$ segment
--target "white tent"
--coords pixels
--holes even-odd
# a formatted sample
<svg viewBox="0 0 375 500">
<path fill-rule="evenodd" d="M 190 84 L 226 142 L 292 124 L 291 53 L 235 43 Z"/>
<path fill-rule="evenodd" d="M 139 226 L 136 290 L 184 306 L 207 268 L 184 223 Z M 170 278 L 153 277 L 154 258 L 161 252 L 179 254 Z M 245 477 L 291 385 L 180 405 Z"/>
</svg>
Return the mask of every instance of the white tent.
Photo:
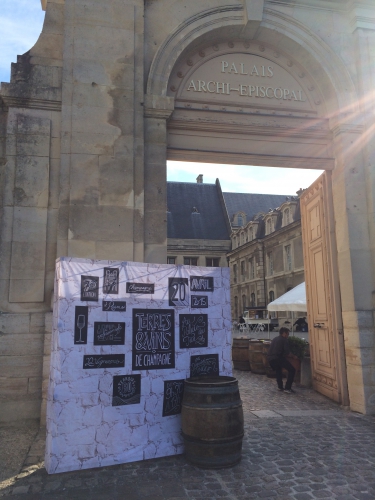
<svg viewBox="0 0 375 500">
<path fill-rule="evenodd" d="M 306 298 L 306 293 L 305 282 L 302 283 L 270 303 L 269 303 L 267 307 L 269 311 L 284 311 L 305 312 L 307 311 Z"/>
</svg>

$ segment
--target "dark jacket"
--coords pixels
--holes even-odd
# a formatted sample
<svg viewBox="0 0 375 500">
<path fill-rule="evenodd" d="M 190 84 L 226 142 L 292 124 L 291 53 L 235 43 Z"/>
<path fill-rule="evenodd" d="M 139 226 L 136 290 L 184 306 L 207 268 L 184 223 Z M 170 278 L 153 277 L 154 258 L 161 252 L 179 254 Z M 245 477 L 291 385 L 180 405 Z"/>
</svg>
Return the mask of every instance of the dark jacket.
<svg viewBox="0 0 375 500">
<path fill-rule="evenodd" d="M 280 335 L 279 336 L 273 339 L 270 346 L 268 351 L 267 358 L 269 361 L 272 360 L 284 358 L 289 354 L 290 354 L 290 350 L 289 346 L 288 339 L 283 337 L 284 336 Z"/>
</svg>

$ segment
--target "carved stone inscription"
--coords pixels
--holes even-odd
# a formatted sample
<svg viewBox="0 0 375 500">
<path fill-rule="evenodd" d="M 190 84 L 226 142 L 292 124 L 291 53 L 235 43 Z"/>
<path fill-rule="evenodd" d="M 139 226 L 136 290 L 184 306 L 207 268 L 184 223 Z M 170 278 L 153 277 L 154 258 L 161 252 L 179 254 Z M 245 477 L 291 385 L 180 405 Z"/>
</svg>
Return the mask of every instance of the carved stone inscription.
<svg viewBox="0 0 375 500">
<path fill-rule="evenodd" d="M 104 268 L 103 285 L 103 293 L 106 294 L 118 294 L 119 290 L 119 269 L 117 268 Z"/>
<path fill-rule="evenodd" d="M 125 341 L 125 323 L 121 322 L 94 322 L 94 345 L 124 345 Z"/>
<path fill-rule="evenodd" d="M 182 401 L 184 388 L 184 379 L 174 380 L 164 381 L 164 390 L 163 407 L 163 411 L 162 415 L 163 417 L 180 414 L 181 412 Z"/>
<path fill-rule="evenodd" d="M 180 343 L 180 348 L 187 348 L 208 347 L 208 314 L 181 314 L 179 317 Z"/>
<path fill-rule="evenodd" d="M 298 78 L 278 64 L 268 59 L 254 54 L 232 53 L 211 58 L 186 75 L 179 88 L 177 97 L 186 100 L 220 101 L 235 102 L 242 105 L 251 104 L 258 104 L 268 102 L 273 105 L 278 102 L 288 103 L 296 107 L 311 107 L 307 94 L 298 80 L 304 76 L 300 71 Z"/>
<path fill-rule="evenodd" d="M 208 376 L 210 375 L 215 376 L 219 376 L 219 365 L 218 354 L 210 354 L 204 355 L 191 356 L 190 363 L 190 377 L 204 376 Z"/>
<path fill-rule="evenodd" d="M 140 403 L 141 389 L 141 377 L 138 373 L 134 375 L 122 375 L 113 377 L 113 391 L 112 406 L 117 406 L 138 404 Z"/>
<path fill-rule="evenodd" d="M 133 309 L 133 322 L 132 365 L 132 370 L 141 370 L 166 369 L 175 367 L 175 342 L 174 319 L 174 310 L 168 309 Z"/>
<path fill-rule="evenodd" d="M 83 369 L 97 369 L 112 368 L 125 367 L 125 354 L 110 354 L 108 355 L 84 355 L 83 360 Z"/>
</svg>

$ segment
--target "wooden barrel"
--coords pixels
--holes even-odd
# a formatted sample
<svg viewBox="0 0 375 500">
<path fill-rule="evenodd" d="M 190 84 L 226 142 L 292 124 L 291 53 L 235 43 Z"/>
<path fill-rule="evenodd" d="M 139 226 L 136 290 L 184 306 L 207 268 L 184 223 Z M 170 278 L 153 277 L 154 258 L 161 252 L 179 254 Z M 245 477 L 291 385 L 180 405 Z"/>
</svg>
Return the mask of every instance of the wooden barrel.
<svg viewBox="0 0 375 500">
<path fill-rule="evenodd" d="M 248 353 L 249 357 L 250 369 L 253 373 L 260 374 L 265 374 L 265 370 L 263 362 L 263 342 L 259 341 L 249 341 L 249 349 Z"/>
<path fill-rule="evenodd" d="M 271 342 L 269 341 L 263 343 L 262 355 L 263 359 L 263 363 L 266 375 L 269 378 L 274 378 L 276 377 L 276 373 L 271 367 L 269 364 L 267 357 L 268 352 Z"/>
<path fill-rule="evenodd" d="M 185 380 L 181 414 L 182 422 L 182 431 L 185 447 L 185 454 L 187 461 L 201 468 L 219 469 L 233 466 L 240 462 L 244 427 L 242 403 L 240 397 L 237 378 L 228 376 L 208 376 L 204 377 L 195 377 Z"/>
<path fill-rule="evenodd" d="M 246 371 L 250 370 L 249 358 L 248 354 L 249 342 L 251 340 L 244 338 L 234 338 L 232 348 L 232 358 L 234 370 L 235 369 Z"/>
</svg>

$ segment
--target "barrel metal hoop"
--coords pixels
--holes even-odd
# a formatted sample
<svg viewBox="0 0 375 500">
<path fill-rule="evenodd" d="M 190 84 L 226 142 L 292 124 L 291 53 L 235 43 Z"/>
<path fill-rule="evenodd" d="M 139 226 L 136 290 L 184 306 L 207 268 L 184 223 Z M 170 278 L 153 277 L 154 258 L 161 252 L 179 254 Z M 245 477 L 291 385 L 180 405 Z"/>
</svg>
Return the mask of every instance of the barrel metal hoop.
<svg viewBox="0 0 375 500">
<path fill-rule="evenodd" d="M 215 403 L 215 405 L 202 403 L 197 406 L 197 403 L 193 404 L 195 403 L 189 404 L 187 401 L 183 402 L 183 406 L 186 407 L 193 408 L 199 411 L 205 410 L 208 408 L 211 410 L 216 410 L 227 409 L 225 410 L 241 408 L 242 406 L 242 400 L 241 402 L 237 402 L 233 404 L 223 403 Z"/>
<path fill-rule="evenodd" d="M 183 431 L 182 435 L 185 440 L 190 442 L 203 443 L 209 443 L 212 445 L 221 445 L 227 443 L 234 443 L 234 442 L 242 440 L 244 435 L 244 432 L 241 433 L 236 435 L 229 438 L 228 437 L 224 438 L 217 438 L 207 439 L 197 438 L 190 436 L 186 435 Z"/>
</svg>

